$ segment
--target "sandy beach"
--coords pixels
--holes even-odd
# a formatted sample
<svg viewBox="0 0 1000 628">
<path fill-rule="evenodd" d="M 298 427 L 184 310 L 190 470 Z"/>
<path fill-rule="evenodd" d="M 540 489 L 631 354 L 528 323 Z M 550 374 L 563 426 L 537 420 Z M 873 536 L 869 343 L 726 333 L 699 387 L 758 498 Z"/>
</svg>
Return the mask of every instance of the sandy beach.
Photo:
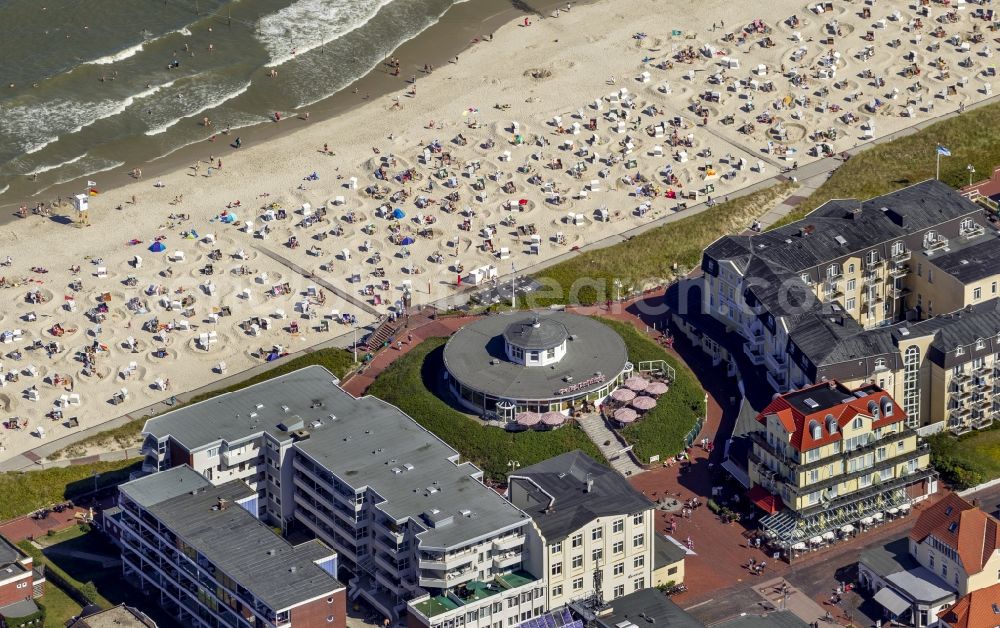
<svg viewBox="0 0 1000 628">
<path fill-rule="evenodd" d="M 78 215 L 66 204 L 50 216 L 33 215 L 0 228 L 0 273 L 6 306 L 0 314 L 0 419 L 0 461 L 78 429 L 124 414 L 289 351 L 322 342 L 397 311 L 405 291 L 419 304 L 434 301 L 593 241 L 745 187 L 775 174 L 988 97 L 997 42 L 976 5 L 910 4 L 902 1 L 801 3 L 780 1 L 761 7 L 721 2 L 630 0 L 589 4 L 508 24 L 452 61 L 425 73 L 413 59 L 400 59 L 400 71 L 418 80 L 398 93 L 377 97 L 345 115 L 321 121 L 291 112 L 274 124 L 283 134 L 264 143 L 231 148 L 237 133 L 204 144 L 201 160 L 161 177 L 148 176 L 89 198 L 88 225 L 77 226 Z M 365 304 L 344 301 L 264 251 L 268 250 Z"/>
</svg>

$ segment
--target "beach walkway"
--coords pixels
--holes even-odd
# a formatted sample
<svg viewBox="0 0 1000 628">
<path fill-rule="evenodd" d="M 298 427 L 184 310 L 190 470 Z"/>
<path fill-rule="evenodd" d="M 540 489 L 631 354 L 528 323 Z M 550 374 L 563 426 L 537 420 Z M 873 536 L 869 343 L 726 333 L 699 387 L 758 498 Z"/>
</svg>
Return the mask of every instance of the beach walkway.
<svg viewBox="0 0 1000 628">
<path fill-rule="evenodd" d="M 357 298 L 353 295 L 337 287 L 320 277 L 297 265 L 287 258 L 267 248 L 258 246 L 254 246 L 255 249 L 264 255 L 274 260 L 305 278 L 315 283 L 356 307 L 378 318 L 382 314 L 366 302 Z"/>
</svg>

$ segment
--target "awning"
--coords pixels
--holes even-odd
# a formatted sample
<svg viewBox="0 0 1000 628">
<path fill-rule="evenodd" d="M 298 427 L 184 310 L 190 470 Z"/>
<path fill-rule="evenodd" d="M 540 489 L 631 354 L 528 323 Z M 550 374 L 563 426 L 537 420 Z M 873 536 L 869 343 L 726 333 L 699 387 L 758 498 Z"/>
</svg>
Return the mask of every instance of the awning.
<svg viewBox="0 0 1000 628">
<path fill-rule="evenodd" d="M 898 616 L 902 614 L 911 607 L 909 603 L 892 589 L 888 587 L 884 587 L 875 594 L 874 600 L 888 610 L 894 615 Z"/>
<path fill-rule="evenodd" d="M 779 511 L 784 507 L 780 497 L 769 492 L 763 487 L 757 484 L 749 490 L 748 496 L 753 503 L 759 508 L 769 514 L 773 514 Z"/>
</svg>

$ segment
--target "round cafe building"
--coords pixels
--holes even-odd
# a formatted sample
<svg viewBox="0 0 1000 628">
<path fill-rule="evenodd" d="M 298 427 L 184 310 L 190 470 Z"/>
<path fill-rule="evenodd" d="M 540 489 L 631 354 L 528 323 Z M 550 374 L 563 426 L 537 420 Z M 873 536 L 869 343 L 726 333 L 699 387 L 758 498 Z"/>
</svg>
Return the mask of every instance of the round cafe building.
<svg viewBox="0 0 1000 628">
<path fill-rule="evenodd" d="M 516 312 L 485 317 L 461 328 L 447 341 L 443 356 L 449 387 L 457 400 L 469 410 L 488 418 L 509 421 L 524 413 L 566 413 L 585 403 L 599 405 L 632 371 L 624 341 L 613 329 L 591 318 L 558 311 L 536 312 Z"/>
</svg>

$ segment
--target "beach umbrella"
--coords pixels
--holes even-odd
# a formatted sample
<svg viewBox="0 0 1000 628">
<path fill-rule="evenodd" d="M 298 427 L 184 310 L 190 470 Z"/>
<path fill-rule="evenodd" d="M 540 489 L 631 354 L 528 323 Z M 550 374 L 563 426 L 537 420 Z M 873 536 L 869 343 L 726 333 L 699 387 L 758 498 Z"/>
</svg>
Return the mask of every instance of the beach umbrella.
<svg viewBox="0 0 1000 628">
<path fill-rule="evenodd" d="M 523 199 L 519 199 L 518 204 L 519 206 L 523 206 L 522 207 L 527 205 L 529 201 L 528 202 L 528 199 L 521 198 Z"/>
<path fill-rule="evenodd" d="M 541 415 L 541 420 L 545 425 L 552 426 L 557 426 L 562 424 L 566 420 L 566 416 L 560 412 L 554 411 L 549 411 Z"/>
<path fill-rule="evenodd" d="M 633 422 L 639 417 L 636 411 L 630 408 L 620 408 L 614 412 L 614 418 L 618 423 L 627 424 Z"/>
<path fill-rule="evenodd" d="M 670 387 L 666 383 L 657 381 L 653 381 L 646 387 L 645 391 L 647 394 L 660 395 L 666 393 Z"/>
<path fill-rule="evenodd" d="M 397 219 L 398 220 L 404 218 L 405 218 L 406 214 L 405 213 L 402 209 L 397 207 L 393 212 L 392 214 L 393 218 Z"/>
<path fill-rule="evenodd" d="M 524 412 L 517 414 L 516 419 L 515 419 L 518 424 L 526 427 L 530 427 L 538 424 L 541 420 L 541 415 L 535 412 Z"/>
<path fill-rule="evenodd" d="M 646 379 L 639 376 L 633 376 L 628 378 L 624 381 L 624 385 L 630 390 L 638 392 L 645 390 L 649 383 Z"/>
<path fill-rule="evenodd" d="M 152 245 L 148 247 L 148 250 L 156 253 L 166 251 L 166 246 L 162 242 L 158 241 L 152 244 Z"/>
<path fill-rule="evenodd" d="M 406 236 L 401 240 L 400 244 L 404 246 L 411 245 L 415 243 L 415 239 L 414 238 L 410 236 Z"/>
<path fill-rule="evenodd" d="M 631 406 L 637 409 L 645 411 L 653 408 L 658 404 L 654 398 L 647 396 L 640 396 L 631 401 Z"/>
<path fill-rule="evenodd" d="M 630 390 L 623 388 L 619 388 L 612 392 L 611 395 L 612 399 L 624 403 L 631 401 L 636 397 L 636 393 Z"/>
</svg>

